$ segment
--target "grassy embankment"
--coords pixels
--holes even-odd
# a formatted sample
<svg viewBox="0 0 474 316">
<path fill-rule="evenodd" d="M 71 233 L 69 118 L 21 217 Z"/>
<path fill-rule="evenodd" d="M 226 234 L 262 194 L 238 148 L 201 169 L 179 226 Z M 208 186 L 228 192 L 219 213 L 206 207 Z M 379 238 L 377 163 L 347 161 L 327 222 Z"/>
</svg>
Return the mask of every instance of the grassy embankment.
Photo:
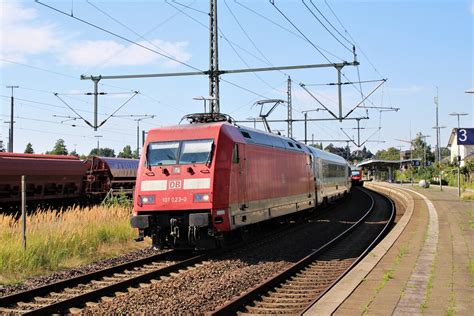
<svg viewBox="0 0 474 316">
<path fill-rule="evenodd" d="M 65 268 L 74 267 L 117 255 L 149 245 L 144 243 L 135 243 L 132 238 L 137 234 L 129 225 L 130 208 L 118 206 L 105 207 L 97 206 L 89 208 L 83 208 L 75 207 L 59 213 L 54 210 L 41 210 L 27 217 L 27 246 L 25 251 L 22 246 L 21 220 L 17 221 L 10 216 L 0 215 L 0 284 L 8 284 L 20 282 L 26 278 L 37 275 L 47 274 Z"/>
</svg>

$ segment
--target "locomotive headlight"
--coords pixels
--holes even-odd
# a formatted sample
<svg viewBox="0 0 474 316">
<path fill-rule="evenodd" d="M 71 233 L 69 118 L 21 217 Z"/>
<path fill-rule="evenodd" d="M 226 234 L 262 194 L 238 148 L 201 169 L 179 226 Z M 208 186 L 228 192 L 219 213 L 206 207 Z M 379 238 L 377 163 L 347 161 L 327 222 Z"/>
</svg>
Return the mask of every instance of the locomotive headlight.
<svg viewBox="0 0 474 316">
<path fill-rule="evenodd" d="M 207 194 L 203 194 L 201 193 L 199 194 L 194 194 L 194 202 L 209 202 L 210 200 L 210 195 L 206 193 Z"/>
<path fill-rule="evenodd" d="M 146 196 L 142 196 L 140 197 L 141 203 L 141 204 L 145 205 L 146 204 L 155 204 L 155 196 L 153 195 L 150 195 Z"/>
</svg>

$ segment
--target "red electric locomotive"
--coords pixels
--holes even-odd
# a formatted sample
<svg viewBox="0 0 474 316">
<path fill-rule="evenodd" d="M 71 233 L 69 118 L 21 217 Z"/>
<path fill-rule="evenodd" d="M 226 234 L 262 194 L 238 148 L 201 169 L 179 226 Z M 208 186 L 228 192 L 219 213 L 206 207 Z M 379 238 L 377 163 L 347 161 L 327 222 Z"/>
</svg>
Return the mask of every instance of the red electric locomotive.
<svg viewBox="0 0 474 316">
<path fill-rule="evenodd" d="M 364 181 L 363 182 L 362 175 L 362 168 L 358 167 L 352 167 L 351 170 L 351 180 L 353 185 L 356 186 L 362 186 Z"/>
<path fill-rule="evenodd" d="M 137 174 L 137 182 L 134 197 L 134 215 L 131 219 L 132 226 L 139 229 L 137 240 L 142 240 L 146 236 L 150 236 L 157 247 L 171 247 L 190 246 L 198 248 L 208 248 L 215 247 L 217 242 L 226 238 L 229 234 L 249 225 L 302 210 L 313 208 L 316 202 L 313 164 L 311 152 L 303 145 L 289 138 L 237 126 L 224 122 L 183 125 L 149 130 Z"/>
</svg>

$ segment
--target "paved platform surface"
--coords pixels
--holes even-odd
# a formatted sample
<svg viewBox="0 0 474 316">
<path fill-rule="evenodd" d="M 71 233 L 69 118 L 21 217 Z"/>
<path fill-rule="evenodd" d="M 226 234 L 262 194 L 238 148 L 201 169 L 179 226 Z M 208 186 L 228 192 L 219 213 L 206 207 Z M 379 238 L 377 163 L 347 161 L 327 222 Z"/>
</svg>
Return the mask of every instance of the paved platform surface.
<svg viewBox="0 0 474 316">
<path fill-rule="evenodd" d="M 403 230 L 384 250 L 384 254 L 376 253 L 367 256 L 378 257 L 375 267 L 363 262 L 360 270 L 364 270 L 364 264 L 369 271 L 357 279 L 357 270 L 341 284 L 357 283 L 348 291 L 348 286 L 335 287 L 326 300 L 308 311 L 306 315 L 424 315 L 474 315 L 474 201 L 461 201 L 457 196 L 457 190 L 446 189 L 441 193 L 438 186 L 425 189 L 409 185 L 374 183 L 395 190 L 401 190 L 410 196 L 412 200 L 413 211 L 408 220 L 397 217 Z M 396 204 L 400 207 L 403 200 L 396 196 Z"/>
</svg>

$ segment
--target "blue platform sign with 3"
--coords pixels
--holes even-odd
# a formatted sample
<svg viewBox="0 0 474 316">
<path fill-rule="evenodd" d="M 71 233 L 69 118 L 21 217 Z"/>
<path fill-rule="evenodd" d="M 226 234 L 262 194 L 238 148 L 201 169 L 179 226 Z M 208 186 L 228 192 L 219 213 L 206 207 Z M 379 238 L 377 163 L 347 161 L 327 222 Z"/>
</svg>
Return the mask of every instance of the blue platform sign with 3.
<svg viewBox="0 0 474 316">
<path fill-rule="evenodd" d="M 457 143 L 460 145 L 474 145 L 474 128 L 459 128 L 457 131 Z"/>
</svg>

